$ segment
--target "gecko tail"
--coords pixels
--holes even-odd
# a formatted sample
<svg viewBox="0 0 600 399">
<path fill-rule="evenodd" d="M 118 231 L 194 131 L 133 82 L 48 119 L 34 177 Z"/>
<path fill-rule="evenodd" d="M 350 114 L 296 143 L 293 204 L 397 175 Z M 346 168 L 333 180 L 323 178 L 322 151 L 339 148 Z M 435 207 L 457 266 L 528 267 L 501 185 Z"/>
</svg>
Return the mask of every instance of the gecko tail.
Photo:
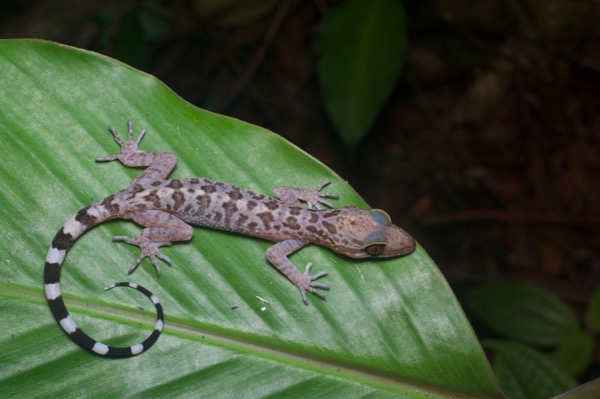
<svg viewBox="0 0 600 399">
<path fill-rule="evenodd" d="M 54 318 L 71 340 L 83 348 L 97 355 L 116 358 L 123 358 L 135 356 L 147 350 L 156 342 L 162 331 L 164 323 L 164 316 L 162 306 L 157 297 L 144 287 L 133 283 L 125 282 L 116 283 L 104 289 L 108 290 L 117 287 L 127 287 L 135 289 L 143 294 L 151 300 L 155 307 L 157 315 L 157 320 L 153 331 L 142 343 L 126 347 L 118 347 L 110 346 L 95 340 L 80 329 L 74 321 L 67 309 L 61 292 L 60 277 L 63 262 L 70 248 L 79 237 L 92 227 L 110 218 L 110 213 L 99 202 L 83 209 L 65 223 L 56 235 L 47 254 L 44 270 L 44 281 L 45 295 Z"/>
</svg>

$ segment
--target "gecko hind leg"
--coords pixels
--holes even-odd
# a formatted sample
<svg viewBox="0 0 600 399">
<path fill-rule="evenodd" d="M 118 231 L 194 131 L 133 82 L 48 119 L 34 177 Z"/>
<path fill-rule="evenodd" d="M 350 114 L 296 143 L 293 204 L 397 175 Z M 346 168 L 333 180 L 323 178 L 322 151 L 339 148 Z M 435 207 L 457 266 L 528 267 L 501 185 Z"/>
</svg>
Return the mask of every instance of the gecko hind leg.
<svg viewBox="0 0 600 399">
<path fill-rule="evenodd" d="M 133 187 L 139 184 L 143 185 L 156 181 L 161 181 L 166 179 L 177 163 L 177 158 L 174 153 L 166 152 L 148 152 L 138 149 L 139 145 L 147 130 L 142 130 L 135 140 L 133 136 L 133 124 L 128 120 L 127 125 L 128 129 L 127 138 L 123 140 L 116 129 L 111 126 L 109 130 L 115 141 L 121 147 L 118 154 L 100 157 L 94 159 L 98 162 L 107 162 L 117 160 L 127 167 L 147 167 L 144 171 L 130 183 L 129 187 Z"/>
<path fill-rule="evenodd" d="M 98 162 L 104 162 L 116 160 L 123 156 L 127 154 L 134 154 L 137 152 L 139 153 L 138 147 L 140 142 L 146 133 L 146 129 L 142 129 L 136 140 L 133 137 L 133 126 L 131 121 L 127 121 L 128 131 L 127 138 L 124 142 L 121 138 L 117 130 L 110 125 L 108 129 L 111 134 L 112 134 L 115 141 L 120 147 L 121 149 L 119 153 L 114 155 L 99 157 L 95 159 Z"/>
<path fill-rule="evenodd" d="M 160 248 L 166 246 L 171 246 L 174 241 L 188 241 L 193 236 L 193 228 L 182 220 L 173 215 L 166 212 L 155 210 L 141 210 L 123 217 L 129 219 L 145 227 L 135 238 L 120 236 L 113 237 L 113 242 L 124 242 L 128 244 L 137 246 L 141 249 L 141 253 L 136 259 L 128 271 L 130 275 L 144 259 L 148 256 L 159 277 L 161 272 L 158 260 L 164 261 L 167 265 L 172 266 L 172 261 L 168 257 L 160 252 Z"/>
<path fill-rule="evenodd" d="M 134 238 L 123 236 L 116 236 L 112 238 L 113 242 L 123 242 L 140 247 L 141 253 L 135 260 L 133 265 L 129 268 L 128 273 L 129 274 L 133 273 L 145 257 L 150 258 L 151 262 L 157 273 L 160 277 L 161 271 L 157 259 L 163 260 L 168 266 L 172 266 L 172 260 L 160 252 L 160 247 L 166 246 L 170 246 L 171 242 L 158 243 L 138 237 Z"/>
</svg>

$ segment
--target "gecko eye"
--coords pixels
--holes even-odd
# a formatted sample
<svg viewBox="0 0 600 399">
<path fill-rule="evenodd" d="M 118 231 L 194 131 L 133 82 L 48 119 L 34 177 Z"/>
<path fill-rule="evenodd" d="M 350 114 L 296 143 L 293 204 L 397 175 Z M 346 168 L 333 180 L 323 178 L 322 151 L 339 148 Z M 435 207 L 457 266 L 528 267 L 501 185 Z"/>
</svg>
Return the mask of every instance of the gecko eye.
<svg viewBox="0 0 600 399">
<path fill-rule="evenodd" d="M 365 247 L 365 251 L 368 255 L 373 256 L 378 256 L 382 254 L 385 248 L 385 244 L 372 244 Z"/>
<path fill-rule="evenodd" d="M 371 217 L 377 224 L 382 225 L 390 225 L 391 223 L 391 218 L 388 213 L 382 210 L 378 209 L 373 209 L 370 213 Z"/>
<path fill-rule="evenodd" d="M 377 256 L 381 255 L 384 251 L 386 246 L 386 238 L 383 234 L 376 232 L 368 234 L 365 240 L 364 250 L 368 255 L 373 256 Z"/>
</svg>

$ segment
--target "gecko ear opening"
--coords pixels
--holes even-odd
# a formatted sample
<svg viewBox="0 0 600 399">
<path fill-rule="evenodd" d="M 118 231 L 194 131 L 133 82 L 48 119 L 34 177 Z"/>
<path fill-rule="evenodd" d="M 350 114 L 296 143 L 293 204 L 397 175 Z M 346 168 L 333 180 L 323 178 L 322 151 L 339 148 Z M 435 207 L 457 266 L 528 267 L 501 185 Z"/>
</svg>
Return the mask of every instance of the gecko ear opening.
<svg viewBox="0 0 600 399">
<path fill-rule="evenodd" d="M 370 256 L 377 256 L 381 255 L 384 251 L 386 246 L 386 238 L 382 233 L 374 232 L 367 235 L 365 239 L 364 245 L 364 251 Z"/>
<path fill-rule="evenodd" d="M 389 225 L 392 223 L 391 218 L 388 213 L 380 209 L 374 209 L 370 211 L 371 218 L 378 224 L 381 225 Z"/>
</svg>

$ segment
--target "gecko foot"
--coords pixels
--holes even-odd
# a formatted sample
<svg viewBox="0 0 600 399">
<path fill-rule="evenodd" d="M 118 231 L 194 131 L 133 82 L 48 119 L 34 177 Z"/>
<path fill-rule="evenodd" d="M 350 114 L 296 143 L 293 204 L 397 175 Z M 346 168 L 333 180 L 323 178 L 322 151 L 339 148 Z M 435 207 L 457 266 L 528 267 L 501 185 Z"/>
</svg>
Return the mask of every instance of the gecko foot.
<svg viewBox="0 0 600 399">
<path fill-rule="evenodd" d="M 323 284 L 314 281 L 327 275 L 327 272 L 320 272 L 314 275 L 310 275 L 310 270 L 313 266 L 312 261 L 306 265 L 305 270 L 303 274 L 299 275 L 298 281 L 295 281 L 296 286 L 299 288 L 304 303 L 308 306 L 308 301 L 306 295 L 306 291 L 310 292 L 322 299 L 325 299 L 325 296 L 320 292 L 316 289 L 321 289 L 328 290 L 330 286 Z"/>
<path fill-rule="evenodd" d="M 332 193 L 322 193 L 321 191 L 323 188 L 331 183 L 331 181 L 327 179 L 322 182 L 322 183 L 311 190 L 307 190 L 307 195 L 308 199 L 306 200 L 308 209 L 313 208 L 318 209 L 318 204 L 321 204 L 331 208 L 335 207 L 330 203 L 323 198 L 328 198 L 337 199 L 339 195 Z"/>
<path fill-rule="evenodd" d="M 273 191 L 277 197 L 284 202 L 291 205 L 301 206 L 301 201 L 306 202 L 307 208 L 310 209 L 312 208 L 319 209 L 319 204 L 331 208 L 335 207 L 328 201 L 324 199 L 327 198 L 337 199 L 339 195 L 332 193 L 324 193 L 320 191 L 332 182 L 329 180 L 325 180 L 319 185 L 311 189 L 306 189 L 287 187 L 276 187 Z"/>
<path fill-rule="evenodd" d="M 133 126 L 131 121 L 127 122 L 128 129 L 127 140 L 125 141 L 121 140 L 120 136 L 117 130 L 110 126 L 109 125 L 109 130 L 113 136 L 116 143 L 120 146 L 121 150 L 118 154 L 113 155 L 109 156 L 99 157 L 95 159 L 98 162 L 103 162 L 116 160 L 123 156 L 128 154 L 132 154 L 138 151 L 138 146 L 146 131 L 143 129 L 138 136 L 136 140 L 133 139 Z"/>
<path fill-rule="evenodd" d="M 160 276 L 161 272 L 157 259 L 164 261 L 167 265 L 172 266 L 172 261 L 167 256 L 162 254 L 159 248 L 163 246 L 170 246 L 171 242 L 153 242 L 143 238 L 138 237 L 133 239 L 125 236 L 116 236 L 111 239 L 115 242 L 123 242 L 140 247 L 141 253 L 135 261 L 128 271 L 128 275 L 135 271 L 138 266 L 144 258 L 149 257 L 153 266 L 156 271 L 158 276 Z"/>
</svg>

